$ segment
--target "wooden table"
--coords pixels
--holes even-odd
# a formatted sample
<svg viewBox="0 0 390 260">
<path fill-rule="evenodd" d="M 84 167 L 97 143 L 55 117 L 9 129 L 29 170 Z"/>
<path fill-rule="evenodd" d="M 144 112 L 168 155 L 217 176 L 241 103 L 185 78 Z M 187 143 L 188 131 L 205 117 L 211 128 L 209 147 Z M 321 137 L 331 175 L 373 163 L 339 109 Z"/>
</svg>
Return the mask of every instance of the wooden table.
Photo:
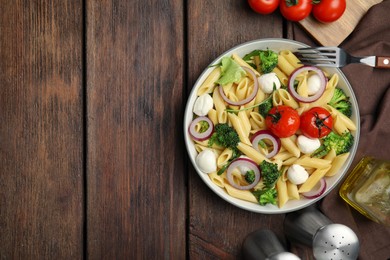
<svg viewBox="0 0 390 260">
<path fill-rule="evenodd" d="M 246 1 L 229 0 L 153 1 L 97 1 L 85 0 L 40 1 L 0 0 L 0 7 L 0 204 L 0 259 L 217 259 L 235 259 L 241 257 L 241 245 L 247 233 L 262 228 L 270 228 L 281 237 L 284 215 L 266 215 L 251 213 L 232 206 L 215 195 L 200 179 L 187 158 L 183 135 L 183 114 L 186 101 L 193 84 L 204 68 L 217 56 L 235 45 L 251 40 L 270 37 L 291 38 L 291 24 L 284 21 L 278 12 L 268 16 L 261 16 L 251 11 Z M 303 258 L 310 253 L 306 248 L 297 253 Z"/>
</svg>

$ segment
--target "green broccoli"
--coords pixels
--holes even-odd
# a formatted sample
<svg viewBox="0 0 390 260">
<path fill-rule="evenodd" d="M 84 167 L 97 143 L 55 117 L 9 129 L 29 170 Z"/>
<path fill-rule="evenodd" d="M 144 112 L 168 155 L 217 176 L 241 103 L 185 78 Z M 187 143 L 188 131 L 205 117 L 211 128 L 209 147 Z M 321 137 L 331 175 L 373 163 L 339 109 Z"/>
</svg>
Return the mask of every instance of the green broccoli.
<svg viewBox="0 0 390 260">
<path fill-rule="evenodd" d="M 267 188 L 273 188 L 275 185 L 280 175 L 280 173 L 278 169 L 278 165 L 275 163 L 267 162 L 265 159 L 260 165 L 260 169 L 263 181 L 264 186 Z"/>
<path fill-rule="evenodd" d="M 332 131 L 326 136 L 322 138 L 322 144 L 312 155 L 312 157 L 316 157 L 320 158 L 328 154 L 331 149 L 335 149 L 336 155 L 339 155 L 344 153 L 349 152 L 353 145 L 354 141 L 354 137 L 350 132 L 346 132 L 341 135 L 339 135 Z"/>
<path fill-rule="evenodd" d="M 260 166 L 261 175 L 262 177 L 262 181 L 264 186 L 262 189 L 256 190 L 252 192 L 253 194 L 256 198 L 260 205 L 266 205 L 267 203 L 276 204 L 277 192 L 275 188 L 275 185 L 280 175 L 277 164 L 275 163 L 271 163 L 264 160 L 259 166 Z"/>
<path fill-rule="evenodd" d="M 210 127 L 208 122 L 203 120 L 201 121 L 200 122 L 200 128 L 199 133 L 203 133 L 207 130 L 210 128 L 208 127 Z"/>
<path fill-rule="evenodd" d="M 255 67 L 255 66 L 252 59 L 254 56 L 258 56 L 260 60 L 260 68 L 255 68 L 258 70 L 263 74 L 272 72 L 273 69 L 277 66 L 278 62 L 278 54 L 275 52 L 271 50 L 267 49 L 268 50 L 255 50 L 250 53 L 249 53 L 243 57 L 244 60 L 250 64 Z"/>
<path fill-rule="evenodd" d="M 257 190 L 252 192 L 253 194 L 256 198 L 260 205 L 264 206 L 265 205 L 269 203 L 275 205 L 276 205 L 277 192 L 275 188 L 269 188 L 271 189 L 267 189 Z"/>
<path fill-rule="evenodd" d="M 271 93 L 271 95 L 260 103 L 258 107 L 259 111 L 260 114 L 265 118 L 273 106 L 273 102 L 272 97 L 273 96 Z"/>
<path fill-rule="evenodd" d="M 235 129 L 230 126 L 226 123 L 222 123 L 220 124 L 216 124 L 215 127 L 214 132 L 210 138 L 208 144 L 211 147 L 214 143 L 218 145 L 222 146 L 226 148 L 236 149 L 237 146 L 240 140 L 238 134 L 235 130 Z"/>
<path fill-rule="evenodd" d="M 218 175 L 222 174 L 230 164 L 232 160 L 240 156 L 240 153 L 237 147 L 237 146 L 240 141 L 238 133 L 236 132 L 234 128 L 230 127 L 227 123 L 224 123 L 220 124 L 216 124 L 214 130 L 214 132 L 210 138 L 208 142 L 208 146 L 210 147 L 214 144 L 216 144 L 222 146 L 226 148 L 230 148 L 233 152 L 232 158 L 218 171 Z"/>
<path fill-rule="evenodd" d="M 350 117 L 352 114 L 352 104 L 349 99 L 349 98 L 341 88 L 337 87 L 336 87 L 333 95 L 331 99 L 328 104 L 336 109 L 348 117 Z"/>
<path fill-rule="evenodd" d="M 250 171 L 247 171 L 245 175 L 245 179 L 248 184 L 252 184 L 255 180 L 255 172 L 252 170 L 248 170 Z"/>
</svg>

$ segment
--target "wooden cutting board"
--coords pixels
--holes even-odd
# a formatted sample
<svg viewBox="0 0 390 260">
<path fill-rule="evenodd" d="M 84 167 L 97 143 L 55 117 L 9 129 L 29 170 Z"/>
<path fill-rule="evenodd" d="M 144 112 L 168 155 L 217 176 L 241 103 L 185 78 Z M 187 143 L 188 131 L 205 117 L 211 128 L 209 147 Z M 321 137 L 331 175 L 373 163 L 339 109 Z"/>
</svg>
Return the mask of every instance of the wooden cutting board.
<svg viewBox="0 0 390 260">
<path fill-rule="evenodd" d="M 346 38 L 347 38 L 354 29 L 360 20 L 365 14 L 369 8 L 378 3 L 382 2 L 382 0 L 347 0 L 347 6 L 345 11 L 341 18 L 334 22 L 326 24 L 319 22 L 314 18 L 310 16 L 303 20 L 299 22 L 308 33 L 318 41 L 321 45 L 326 46 L 337 46 Z"/>
</svg>

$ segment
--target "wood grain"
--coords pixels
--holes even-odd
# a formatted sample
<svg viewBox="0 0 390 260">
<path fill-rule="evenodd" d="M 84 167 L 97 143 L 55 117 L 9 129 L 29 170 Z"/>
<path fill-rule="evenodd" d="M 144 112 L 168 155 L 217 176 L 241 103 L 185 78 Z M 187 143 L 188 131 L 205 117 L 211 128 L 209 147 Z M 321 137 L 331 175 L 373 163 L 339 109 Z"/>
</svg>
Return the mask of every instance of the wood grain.
<svg viewBox="0 0 390 260">
<path fill-rule="evenodd" d="M 88 192 L 87 220 L 88 254 L 91 259 L 184 259 L 186 255 L 186 174 L 182 128 L 184 79 L 183 1 L 121 1 L 87 1 L 87 100 L 88 156 L 87 164 Z"/>
<path fill-rule="evenodd" d="M 0 259 L 79 259 L 83 257 L 83 164 L 82 65 L 82 1 L 13 1 L 1 0 L 0 35 L 0 163 Z"/>
<path fill-rule="evenodd" d="M 369 8 L 378 3 L 382 2 L 382 0 L 356 0 L 354 1 L 347 1 L 347 6 L 345 11 L 343 15 L 337 21 L 330 23 L 324 23 L 318 22 L 314 17 L 310 16 L 303 20 L 299 22 L 308 33 L 320 44 L 324 46 L 337 46 L 347 38 L 357 25 L 361 19 L 366 13 Z"/>
<path fill-rule="evenodd" d="M 188 94 L 197 78 L 201 73 L 217 56 L 238 44 L 248 41 L 263 38 L 283 38 L 283 22 L 281 17 L 277 12 L 271 15 L 263 16 L 251 11 L 246 1 L 225 0 L 201 1 L 192 0 L 188 4 L 188 62 Z M 284 215 L 267 215 L 248 212 L 231 205 L 224 201 L 210 190 L 196 173 L 192 166 L 190 166 L 189 179 L 189 253 L 190 259 L 241 259 L 241 247 L 245 237 L 251 232 L 257 229 L 272 229 L 282 239 L 282 226 Z"/>
</svg>

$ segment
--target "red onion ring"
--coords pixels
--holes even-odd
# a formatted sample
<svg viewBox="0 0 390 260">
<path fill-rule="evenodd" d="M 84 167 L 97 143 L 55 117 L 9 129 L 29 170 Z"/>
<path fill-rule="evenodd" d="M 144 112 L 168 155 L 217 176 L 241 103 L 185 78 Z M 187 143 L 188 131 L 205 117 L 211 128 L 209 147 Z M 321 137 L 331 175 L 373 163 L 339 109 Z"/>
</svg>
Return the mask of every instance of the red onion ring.
<svg viewBox="0 0 390 260">
<path fill-rule="evenodd" d="M 323 94 L 325 90 L 327 82 L 327 79 L 324 74 L 322 70 L 316 67 L 312 66 L 303 66 L 299 68 L 298 68 L 291 73 L 288 83 L 288 88 L 290 93 L 297 101 L 305 103 L 310 103 L 315 101 L 319 99 Z M 294 84 L 295 78 L 301 73 L 305 71 L 312 71 L 316 73 L 320 78 L 321 84 L 320 89 L 313 95 L 308 97 L 304 97 L 298 94 L 294 88 Z"/>
<path fill-rule="evenodd" d="M 238 158 L 233 161 L 229 166 L 227 170 L 227 179 L 230 185 L 237 189 L 242 190 L 249 190 L 256 186 L 260 180 L 260 171 L 258 166 L 255 162 L 248 158 Z M 255 178 L 254 182 L 248 185 L 244 186 L 239 185 L 234 182 L 232 173 L 235 168 L 240 167 L 240 166 L 249 168 L 249 169 L 254 171 L 255 175 Z M 240 172 L 243 176 L 245 173 Z"/>
<path fill-rule="evenodd" d="M 313 199 L 317 198 L 322 195 L 325 191 L 327 186 L 326 181 L 323 177 L 313 188 L 312 190 L 301 194 L 308 199 Z"/>
<path fill-rule="evenodd" d="M 190 124 L 188 130 L 193 139 L 199 141 L 203 141 L 207 139 L 213 134 L 214 130 L 214 125 L 210 119 L 208 117 L 204 116 L 200 116 L 193 120 Z M 195 130 L 195 126 L 202 121 L 206 121 L 209 125 L 208 129 L 205 132 L 201 133 L 200 133 Z"/>
<path fill-rule="evenodd" d="M 273 146 L 273 150 L 264 157 L 269 158 L 271 158 L 277 154 L 280 150 L 281 146 L 281 142 L 280 138 L 273 134 L 271 131 L 267 130 L 259 130 L 253 135 L 251 139 L 252 145 L 257 151 L 261 152 L 258 146 L 259 141 L 264 139 L 268 139 L 272 142 Z"/>
<path fill-rule="evenodd" d="M 246 98 L 242 100 L 238 101 L 234 101 L 229 99 L 225 94 L 222 86 L 219 86 L 219 92 L 223 100 L 229 104 L 235 106 L 239 106 L 244 105 L 248 103 L 253 100 L 256 96 L 258 91 L 258 82 L 256 76 L 252 70 L 246 67 L 242 66 L 243 69 L 249 74 L 250 74 L 254 82 L 253 90 L 251 94 Z"/>
</svg>

